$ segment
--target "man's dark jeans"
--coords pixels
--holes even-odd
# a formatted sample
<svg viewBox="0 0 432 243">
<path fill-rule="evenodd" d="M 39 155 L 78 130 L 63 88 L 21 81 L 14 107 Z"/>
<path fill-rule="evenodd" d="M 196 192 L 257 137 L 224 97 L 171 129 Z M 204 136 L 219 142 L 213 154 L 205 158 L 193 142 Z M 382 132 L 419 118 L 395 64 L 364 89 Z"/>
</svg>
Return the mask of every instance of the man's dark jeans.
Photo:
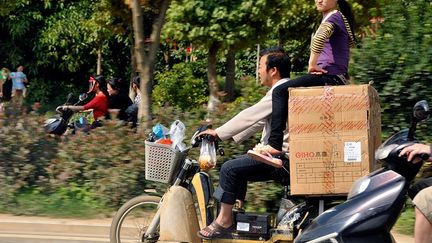
<svg viewBox="0 0 432 243">
<path fill-rule="evenodd" d="M 220 172 L 220 182 L 214 193 L 214 197 L 221 202 L 224 203 L 233 205 L 236 199 L 244 201 L 246 193 L 248 181 L 260 181 L 275 180 L 280 182 L 290 176 L 283 168 L 276 168 L 266 164 L 254 160 L 250 157 L 246 155 L 242 155 L 235 159 L 229 160 L 222 165 Z"/>
</svg>

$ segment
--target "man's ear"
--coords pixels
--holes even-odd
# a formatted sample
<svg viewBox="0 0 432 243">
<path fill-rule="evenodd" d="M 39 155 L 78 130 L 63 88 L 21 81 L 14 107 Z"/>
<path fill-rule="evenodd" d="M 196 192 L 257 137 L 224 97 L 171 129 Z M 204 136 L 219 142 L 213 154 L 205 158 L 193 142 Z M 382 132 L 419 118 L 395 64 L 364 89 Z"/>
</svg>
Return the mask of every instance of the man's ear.
<svg viewBox="0 0 432 243">
<path fill-rule="evenodd" d="M 279 71 L 276 67 L 272 67 L 270 70 L 270 75 L 273 77 L 279 73 Z"/>
</svg>

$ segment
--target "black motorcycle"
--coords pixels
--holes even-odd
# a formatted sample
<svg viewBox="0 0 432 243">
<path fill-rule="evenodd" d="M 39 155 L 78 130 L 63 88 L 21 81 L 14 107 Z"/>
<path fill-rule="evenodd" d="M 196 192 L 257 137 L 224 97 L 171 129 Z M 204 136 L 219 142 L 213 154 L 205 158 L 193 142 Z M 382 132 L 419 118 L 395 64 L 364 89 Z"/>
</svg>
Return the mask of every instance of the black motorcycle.
<svg viewBox="0 0 432 243">
<path fill-rule="evenodd" d="M 418 163 L 413 163 L 408 161 L 406 156 L 399 157 L 399 154 L 402 149 L 417 142 L 415 135 L 416 127 L 418 122 L 426 120 L 430 113 L 427 101 L 420 101 L 415 104 L 410 128 L 401 131 L 388 138 L 377 150 L 375 154 L 376 160 L 383 164 L 382 168 L 375 171 L 370 174 L 359 179 L 353 184 L 345 202 L 327 210 L 311 222 L 295 239 L 294 243 L 316 243 L 320 242 L 325 243 L 330 242 L 335 243 L 339 242 L 360 243 L 380 243 L 395 242 L 390 232 L 397 220 L 406 202 L 408 189 L 410 185 L 422 166 L 424 160 L 429 158 L 429 154 L 421 154 L 417 156 L 423 160 Z"/>
<path fill-rule="evenodd" d="M 80 116 L 74 117 L 75 112 L 69 109 L 63 109 L 61 105 L 56 108 L 56 116 L 46 120 L 44 126 L 46 130 L 49 134 L 59 135 L 63 135 L 69 128 L 73 135 L 78 129 L 85 130 L 89 128 L 89 122 L 86 116 Z M 80 105 L 87 100 L 87 94 L 83 94 L 79 95 L 78 100 L 75 104 L 72 100 L 72 94 L 69 94 L 66 101 L 63 105 Z"/>
</svg>

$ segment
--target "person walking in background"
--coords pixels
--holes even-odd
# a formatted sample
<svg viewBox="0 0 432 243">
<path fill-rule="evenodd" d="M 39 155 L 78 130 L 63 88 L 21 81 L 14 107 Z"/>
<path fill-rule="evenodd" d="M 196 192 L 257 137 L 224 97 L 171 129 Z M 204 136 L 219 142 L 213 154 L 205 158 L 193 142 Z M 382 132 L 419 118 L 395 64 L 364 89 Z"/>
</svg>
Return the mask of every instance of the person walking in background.
<svg viewBox="0 0 432 243">
<path fill-rule="evenodd" d="M 9 72 L 10 72 L 7 68 L 3 68 L 1 69 L 0 78 L 0 99 L 3 100 L 4 93 L 3 88 L 3 87 L 9 76 Z"/>
<path fill-rule="evenodd" d="M 25 85 L 28 81 L 27 77 L 24 73 L 24 67 L 20 65 L 18 67 L 16 72 L 11 72 L 8 78 L 12 80 L 12 95 L 14 102 L 16 102 L 21 105 L 23 101 L 24 93 L 25 89 L 26 89 Z"/>
<path fill-rule="evenodd" d="M 116 115 L 116 116 L 119 120 L 126 121 L 128 120 L 128 115 L 126 114 L 126 110 L 131 104 L 132 106 L 132 101 L 129 97 L 126 92 L 122 90 L 123 84 L 122 79 L 118 78 L 112 78 L 108 80 L 107 89 L 107 90 L 109 94 L 109 108 L 110 114 L 118 113 Z"/>
<path fill-rule="evenodd" d="M 131 105 L 126 109 L 126 113 L 130 122 L 132 122 L 132 127 L 136 127 L 137 123 L 138 111 L 141 100 L 140 81 L 140 76 L 138 75 L 131 81 L 132 88 L 135 94 L 135 97 L 132 105 Z"/>
<path fill-rule="evenodd" d="M 2 100 L 4 99 L 4 95 L 5 95 L 3 90 L 3 86 L 4 86 L 9 77 L 9 73 L 10 73 L 9 69 L 5 68 L 2 68 L 1 72 L 0 73 L 0 100 Z"/>
</svg>

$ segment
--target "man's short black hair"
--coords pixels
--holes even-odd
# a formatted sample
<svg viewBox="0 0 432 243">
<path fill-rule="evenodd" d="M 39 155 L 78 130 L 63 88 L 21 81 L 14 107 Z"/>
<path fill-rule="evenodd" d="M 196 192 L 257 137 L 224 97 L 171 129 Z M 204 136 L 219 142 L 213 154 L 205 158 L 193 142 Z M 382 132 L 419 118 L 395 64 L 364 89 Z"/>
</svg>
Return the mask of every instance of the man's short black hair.
<svg viewBox="0 0 432 243">
<path fill-rule="evenodd" d="M 260 52 L 260 58 L 266 55 L 267 55 L 267 61 L 266 66 L 267 64 L 266 70 L 268 70 L 275 67 L 279 71 L 281 78 L 288 78 L 290 77 L 291 65 L 290 58 L 283 48 L 279 46 L 275 46 L 265 49 Z"/>
</svg>

